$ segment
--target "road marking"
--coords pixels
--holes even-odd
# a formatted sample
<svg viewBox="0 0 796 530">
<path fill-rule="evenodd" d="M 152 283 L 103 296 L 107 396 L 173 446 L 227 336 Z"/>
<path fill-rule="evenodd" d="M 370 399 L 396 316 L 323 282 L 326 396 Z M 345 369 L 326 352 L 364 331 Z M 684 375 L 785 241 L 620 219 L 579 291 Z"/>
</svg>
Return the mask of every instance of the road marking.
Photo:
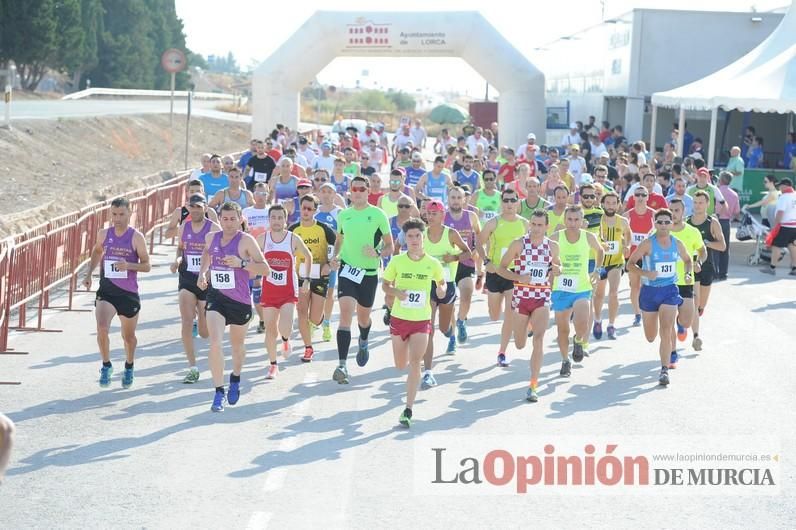
<svg viewBox="0 0 796 530">
<path fill-rule="evenodd" d="M 263 530 L 267 528 L 271 518 L 273 514 L 269 512 L 261 512 L 257 511 L 259 512 L 254 512 L 250 518 L 246 528 L 249 530 Z"/>
</svg>

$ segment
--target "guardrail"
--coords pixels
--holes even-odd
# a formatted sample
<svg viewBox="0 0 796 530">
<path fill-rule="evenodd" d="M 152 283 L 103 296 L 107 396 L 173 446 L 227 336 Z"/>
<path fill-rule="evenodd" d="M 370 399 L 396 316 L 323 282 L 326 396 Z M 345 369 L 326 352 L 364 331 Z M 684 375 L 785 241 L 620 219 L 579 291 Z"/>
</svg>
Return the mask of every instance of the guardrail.
<svg viewBox="0 0 796 530">
<path fill-rule="evenodd" d="M 167 90 L 120 89 L 106 88 L 90 88 L 63 96 L 61 100 L 76 100 L 94 96 L 146 97 L 149 98 L 156 97 L 171 97 L 171 91 Z M 232 94 L 208 92 L 193 92 L 193 99 L 204 99 L 235 100 L 238 96 Z M 174 96 L 180 98 L 187 98 L 190 92 L 186 91 L 175 91 Z"/>
<path fill-rule="evenodd" d="M 0 354 L 25 354 L 8 348 L 9 330 L 52 332 L 61 330 L 45 329 L 43 323 L 43 313 L 45 309 L 73 310 L 74 295 L 79 291 L 78 272 L 90 259 L 91 252 L 97 241 L 97 234 L 100 229 L 110 226 L 110 198 L 56 218 L 0 242 Z M 132 212 L 130 224 L 144 234 L 149 240 L 150 253 L 155 246 L 155 233 L 159 233 L 158 244 L 163 242 L 163 229 L 175 208 L 183 204 L 190 171 L 184 171 L 171 179 L 156 185 L 139 188 L 123 195 L 129 199 Z M 50 295 L 53 289 L 67 282 L 69 283 L 65 306 L 50 306 Z M 28 305 L 37 300 L 35 325 L 29 324 Z M 17 313 L 16 325 L 10 326 L 13 311 Z M 236 161 L 242 153 L 233 153 Z"/>
</svg>

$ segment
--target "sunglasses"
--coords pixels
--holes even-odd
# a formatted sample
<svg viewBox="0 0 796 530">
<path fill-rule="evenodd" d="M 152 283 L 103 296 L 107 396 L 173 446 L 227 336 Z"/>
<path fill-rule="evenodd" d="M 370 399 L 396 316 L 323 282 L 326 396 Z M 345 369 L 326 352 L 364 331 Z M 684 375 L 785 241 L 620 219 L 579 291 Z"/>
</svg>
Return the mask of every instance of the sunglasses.
<svg viewBox="0 0 796 530">
<path fill-rule="evenodd" d="M 657 219 L 656 224 L 664 225 L 671 225 L 673 221 L 669 220 L 658 220 Z"/>
<path fill-rule="evenodd" d="M 497 179 L 493 178 L 484 178 L 483 181 L 486 182 L 493 182 Z"/>
<path fill-rule="evenodd" d="M 365 186 L 352 186 L 351 189 L 351 191 L 356 192 L 365 192 L 369 189 Z"/>
<path fill-rule="evenodd" d="M 258 191 L 254 193 L 254 195 L 259 196 L 267 196 L 268 194 L 268 192 L 264 191 Z"/>
<path fill-rule="evenodd" d="M 398 204 L 397 206 L 398 208 L 407 209 L 411 208 L 411 205 L 407 204 Z"/>
<path fill-rule="evenodd" d="M 633 195 L 636 197 L 644 198 L 648 197 L 648 194 L 644 193 L 637 193 Z"/>
<path fill-rule="evenodd" d="M 311 206 L 303 206 L 301 209 L 304 211 L 315 211 L 316 208 Z"/>
<path fill-rule="evenodd" d="M 327 182 L 328 179 L 324 178 L 314 178 L 314 181 L 319 182 Z"/>
<path fill-rule="evenodd" d="M 595 199 L 596 197 L 596 195 L 591 194 L 589 195 L 582 195 L 581 197 L 584 199 Z"/>
<path fill-rule="evenodd" d="M 399 179 L 391 179 L 389 180 L 390 184 L 400 184 L 401 182 L 401 180 Z"/>
<path fill-rule="evenodd" d="M 505 198 L 501 200 L 504 203 L 517 203 L 519 199 L 515 198 Z"/>
</svg>

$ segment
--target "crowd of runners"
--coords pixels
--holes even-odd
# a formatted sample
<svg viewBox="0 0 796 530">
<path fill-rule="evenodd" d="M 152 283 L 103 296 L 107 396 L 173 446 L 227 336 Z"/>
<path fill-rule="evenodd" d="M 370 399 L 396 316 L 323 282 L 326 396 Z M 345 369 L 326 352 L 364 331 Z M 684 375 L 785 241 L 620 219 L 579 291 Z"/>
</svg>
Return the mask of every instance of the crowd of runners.
<svg viewBox="0 0 796 530">
<path fill-rule="evenodd" d="M 329 377 L 342 386 L 351 381 L 348 359 L 354 337 L 357 367 L 367 366 L 374 310 L 388 324 L 396 368 L 407 371 L 406 404 L 398 422 L 410 427 L 417 389 L 435 387 L 433 334 L 437 331 L 447 339 L 444 355 L 454 355 L 469 339 L 471 306 L 475 297 L 485 297 L 490 320 L 502 322 L 492 353 L 496 366 L 509 367 L 510 344 L 520 357 L 530 341 L 530 369 L 526 400 L 536 403 L 546 333 L 556 333 L 561 359 L 560 377 L 571 377 L 572 363 L 585 363 L 594 340 L 621 341 L 617 326 L 641 327 L 648 342 L 658 342 L 659 384 L 666 386 L 685 346 L 701 351 L 704 334 L 700 320 L 709 305 L 712 284 L 727 277 L 727 233 L 719 220 L 737 216 L 737 198 L 729 187 L 731 172 L 714 173 L 702 164 L 670 164 L 676 157 L 669 143 L 663 158 L 650 156 L 643 142 L 616 142 L 611 153 L 593 151 L 584 159 L 579 143 L 560 148 L 537 145 L 534 133 L 519 147 L 498 146 L 496 129 L 453 138 L 445 129 L 433 148 L 439 155 L 426 163 L 426 134 L 419 122 L 403 124 L 390 142 L 382 124 L 328 136 L 318 131 L 304 137 L 279 126 L 266 140 L 252 140 L 250 150 L 239 160 L 207 154 L 187 184 L 185 204 L 174 211 L 166 235 L 178 241 L 171 268 L 175 278 L 187 368 L 184 383 L 199 382 L 195 336 L 209 339 L 208 357 L 213 389 L 211 411 L 219 412 L 240 400 L 247 333 L 262 333 L 269 361 L 267 379 L 279 377 L 279 365 L 294 353 L 293 341 L 301 341 L 301 362 L 313 362 L 317 341 L 336 341 L 339 362 Z M 112 317 L 119 316 L 126 357 L 120 384 L 127 389 L 134 383 L 135 331 L 141 308 L 136 277 L 152 267 L 143 235 L 131 227 L 128 200 L 119 197 L 111 205 L 112 226 L 100 231 L 83 284 L 90 289 L 96 268 L 100 277 L 96 298 L 97 339 L 102 360 L 99 385 L 108 388 L 112 377 L 109 332 Z M 796 205 L 783 214 L 780 246 L 795 255 Z M 619 290 L 625 281 L 630 289 L 629 313 L 620 311 Z M 224 334 L 228 335 L 233 369 L 225 379 Z M 376 301 L 380 289 L 385 303 L 380 310 Z"/>
</svg>

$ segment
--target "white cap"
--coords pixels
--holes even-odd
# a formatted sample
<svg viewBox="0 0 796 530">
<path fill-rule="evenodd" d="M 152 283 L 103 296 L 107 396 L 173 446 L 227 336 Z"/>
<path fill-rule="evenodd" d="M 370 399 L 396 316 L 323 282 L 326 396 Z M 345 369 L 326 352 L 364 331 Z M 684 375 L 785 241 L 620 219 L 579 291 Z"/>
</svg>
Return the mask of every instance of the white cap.
<svg viewBox="0 0 796 530">
<path fill-rule="evenodd" d="M 577 129 L 578 127 L 576 123 L 575 122 L 571 122 L 569 125 L 569 128 L 572 129 Z"/>
<path fill-rule="evenodd" d="M 422 161 L 422 154 L 418 152 L 414 152 L 411 157 L 411 158 L 414 162 L 415 160 Z"/>
<path fill-rule="evenodd" d="M 527 135 L 527 139 L 529 140 L 531 139 L 536 140 L 536 135 L 534 133 L 530 133 Z"/>
</svg>

